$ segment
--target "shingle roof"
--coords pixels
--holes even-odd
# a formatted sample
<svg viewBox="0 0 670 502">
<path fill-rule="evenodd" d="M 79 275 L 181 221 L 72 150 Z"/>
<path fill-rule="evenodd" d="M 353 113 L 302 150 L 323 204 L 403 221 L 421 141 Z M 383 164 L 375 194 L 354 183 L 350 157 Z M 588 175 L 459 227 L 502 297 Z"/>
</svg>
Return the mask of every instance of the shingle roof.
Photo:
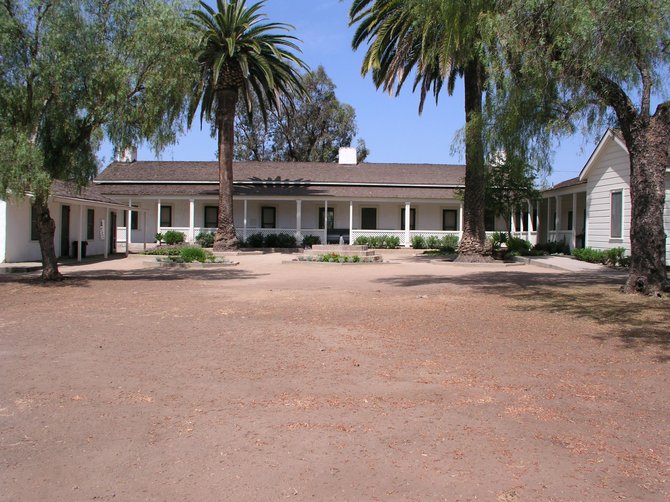
<svg viewBox="0 0 670 502">
<path fill-rule="evenodd" d="M 438 199 L 453 198 L 455 189 L 462 187 L 466 168 L 461 165 L 411 164 L 373 164 L 345 165 L 321 163 L 281 162 L 236 162 L 234 166 L 234 194 L 238 196 L 271 196 L 393 198 L 421 198 Z M 218 164 L 214 162 L 185 162 L 141 161 L 130 163 L 112 163 L 94 181 L 103 193 L 110 196 L 218 196 Z"/>
<path fill-rule="evenodd" d="M 302 182 L 383 183 L 421 185 L 462 185 L 465 172 L 463 165 L 415 164 L 382 164 L 364 163 L 356 165 L 343 165 L 324 163 L 286 162 L 235 162 L 234 167 L 234 182 L 249 181 L 269 181 Z M 218 180 L 218 167 L 216 162 L 179 162 L 157 161 L 139 161 L 131 163 L 112 163 L 96 178 L 96 182 L 142 181 L 149 182 L 205 181 L 210 182 Z"/>
<path fill-rule="evenodd" d="M 118 205 L 118 202 L 110 198 L 103 194 L 99 186 L 89 184 L 89 185 L 81 187 L 73 183 L 58 180 L 54 180 L 51 189 L 52 196 L 78 199 L 107 204 Z"/>
<path fill-rule="evenodd" d="M 564 188 L 566 188 L 586 183 L 586 181 L 580 181 L 580 177 L 576 177 L 564 181 L 557 184 L 546 190 L 544 191 L 550 191 L 559 189 Z"/>
</svg>

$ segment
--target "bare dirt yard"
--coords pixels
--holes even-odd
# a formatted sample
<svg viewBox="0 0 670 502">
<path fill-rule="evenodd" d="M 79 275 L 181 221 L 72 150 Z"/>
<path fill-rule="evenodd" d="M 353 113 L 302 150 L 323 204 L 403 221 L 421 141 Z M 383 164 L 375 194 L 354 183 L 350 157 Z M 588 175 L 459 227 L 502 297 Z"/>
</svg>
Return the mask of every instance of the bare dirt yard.
<svg viewBox="0 0 670 502">
<path fill-rule="evenodd" d="M 288 255 L 241 256 L 239 266 L 222 269 L 176 271 L 144 268 L 141 258 L 124 259 L 67 269 L 67 281 L 45 286 L 25 275 L 0 275 L 0 500 L 311 500 L 670 501 L 670 301 L 619 295 L 620 276 L 608 272 L 577 275 L 530 266 L 456 265 L 407 258 L 383 265 L 283 264 Z"/>
</svg>

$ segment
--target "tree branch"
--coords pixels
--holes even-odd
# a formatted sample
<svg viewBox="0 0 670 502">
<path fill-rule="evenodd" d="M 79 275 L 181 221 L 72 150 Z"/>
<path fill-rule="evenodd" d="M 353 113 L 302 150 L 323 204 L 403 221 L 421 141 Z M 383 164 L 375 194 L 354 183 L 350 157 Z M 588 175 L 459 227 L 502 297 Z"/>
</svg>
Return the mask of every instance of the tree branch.
<svg viewBox="0 0 670 502">
<path fill-rule="evenodd" d="M 650 109 L 651 93 L 652 82 L 651 73 L 648 65 L 638 63 L 637 67 L 640 73 L 642 82 L 642 96 L 640 110 L 641 115 L 645 117 L 649 117 L 650 113 Z"/>
<path fill-rule="evenodd" d="M 637 118 L 638 114 L 633 103 L 623 89 L 615 82 L 609 78 L 603 75 L 595 75 L 590 79 L 591 83 L 590 86 L 594 93 L 600 98 L 609 106 L 613 108 L 618 119 L 620 127 L 624 130 L 624 134 L 627 134 L 626 130 L 633 122 Z"/>
</svg>

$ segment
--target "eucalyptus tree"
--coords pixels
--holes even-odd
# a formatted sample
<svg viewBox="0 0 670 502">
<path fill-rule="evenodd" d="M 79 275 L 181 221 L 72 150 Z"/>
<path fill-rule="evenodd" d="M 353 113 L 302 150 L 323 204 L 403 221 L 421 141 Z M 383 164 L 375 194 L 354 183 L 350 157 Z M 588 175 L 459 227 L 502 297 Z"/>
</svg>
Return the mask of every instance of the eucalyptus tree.
<svg viewBox="0 0 670 502">
<path fill-rule="evenodd" d="M 459 248 L 459 260 L 475 260 L 485 252 L 485 227 L 484 214 L 486 175 L 483 129 L 483 96 L 486 89 L 487 76 L 482 59 L 484 52 L 479 20 L 482 13 L 487 12 L 493 7 L 493 0 L 475 0 L 468 2 L 453 0 L 354 0 L 350 9 L 350 23 L 358 25 L 352 43 L 354 50 L 367 43 L 367 49 L 362 66 L 362 75 L 371 74 L 376 87 L 397 95 L 409 77 L 414 74 L 413 90 L 420 92 L 419 114 L 421 113 L 427 96 L 431 92 L 437 100 L 446 82 L 448 94 L 452 94 L 458 77 L 463 77 L 465 93 L 465 146 L 466 168 L 464 202 L 463 235 Z"/>
<path fill-rule="evenodd" d="M 591 128 L 613 124 L 618 127 L 628 149 L 630 162 L 631 242 L 631 265 L 624 291 L 657 294 L 668 287 L 665 259 L 666 245 L 663 216 L 665 199 L 665 180 L 670 163 L 670 103 L 667 99 L 667 84 L 670 71 L 670 2 L 649 0 L 500 0 L 497 13 L 490 17 L 490 33 L 494 33 L 499 65 L 490 66 L 498 80 L 521 81 L 547 100 L 549 106 L 562 112 L 555 115 L 558 127 L 572 128 L 581 124 Z M 548 131 L 540 130 L 540 137 Z"/>
<path fill-rule="evenodd" d="M 189 94 L 188 82 L 195 73 L 184 8 L 179 0 L 146 0 L 142 2 L 123 0 L 6 0 L 0 3 L 0 197 L 19 198 L 29 194 L 36 211 L 44 280 L 60 279 L 54 248 L 55 223 L 49 212 L 48 201 L 53 180 L 64 180 L 84 185 L 97 173 L 96 150 L 106 134 L 117 148 L 124 148 L 147 138 L 157 149 L 174 140 L 181 128 Z"/>
<path fill-rule="evenodd" d="M 265 120 L 269 107 L 280 108 L 282 100 L 290 105 L 293 98 L 305 94 L 300 77 L 299 69 L 308 70 L 307 66 L 294 52 L 300 52 L 296 37 L 287 34 L 293 27 L 285 23 L 266 22 L 266 16 L 261 13 L 264 1 L 247 6 L 245 0 L 218 0 L 216 10 L 201 0 L 199 10 L 192 11 L 190 18 L 191 26 L 198 38 L 197 60 L 200 70 L 200 77 L 192 92 L 192 102 L 189 114 L 190 123 L 200 105 L 200 120 L 210 121 L 218 137 L 219 186 L 218 222 L 214 245 L 215 251 L 235 248 L 239 244 L 234 226 L 232 193 L 233 189 L 234 127 L 237 102 L 241 94 L 249 111 L 254 104 L 253 96 Z"/>
</svg>

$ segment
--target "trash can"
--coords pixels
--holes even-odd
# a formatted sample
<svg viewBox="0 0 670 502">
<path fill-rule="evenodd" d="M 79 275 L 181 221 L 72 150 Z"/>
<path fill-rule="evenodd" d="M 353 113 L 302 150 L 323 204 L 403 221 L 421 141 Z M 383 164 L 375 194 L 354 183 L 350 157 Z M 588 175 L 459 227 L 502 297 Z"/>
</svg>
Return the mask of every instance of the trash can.
<svg viewBox="0 0 670 502">
<path fill-rule="evenodd" d="M 71 258 L 77 259 L 78 255 L 79 241 L 73 241 L 72 243 L 72 247 Z M 87 248 L 88 242 L 86 241 L 82 241 L 82 259 L 87 257 Z"/>
</svg>

